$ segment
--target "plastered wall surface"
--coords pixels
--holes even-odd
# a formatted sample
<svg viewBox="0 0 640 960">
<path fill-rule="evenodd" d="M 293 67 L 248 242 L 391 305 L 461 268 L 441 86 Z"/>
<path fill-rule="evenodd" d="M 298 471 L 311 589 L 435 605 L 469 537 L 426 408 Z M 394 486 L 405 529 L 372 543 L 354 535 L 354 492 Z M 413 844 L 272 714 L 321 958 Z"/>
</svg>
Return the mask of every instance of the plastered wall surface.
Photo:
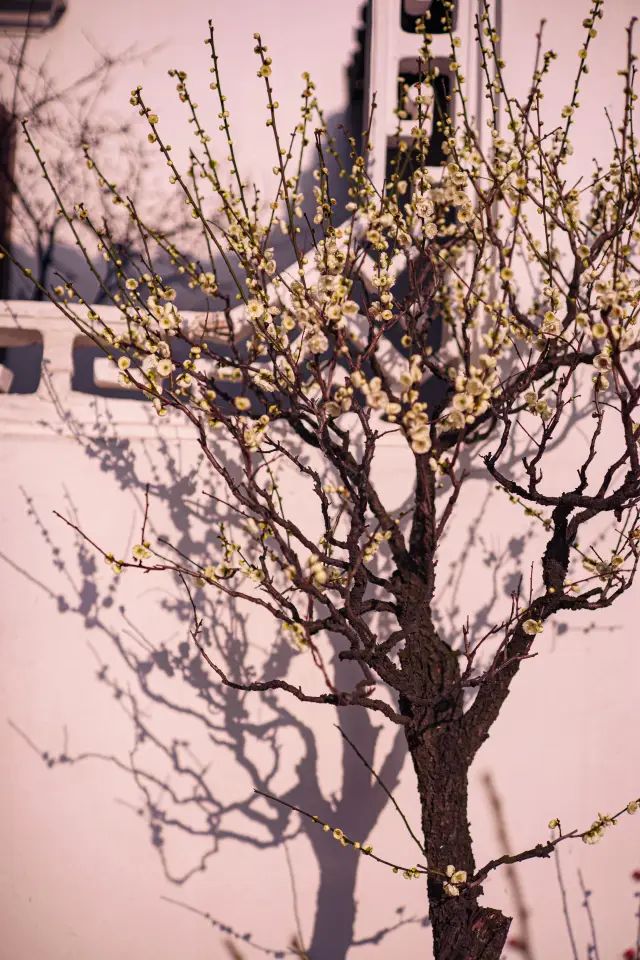
<svg viewBox="0 0 640 960">
<path fill-rule="evenodd" d="M 138 538 L 146 483 L 151 484 L 152 531 L 202 558 L 215 554 L 204 492 L 211 480 L 186 429 L 151 417 L 137 401 L 92 399 L 69 392 L 72 340 L 54 336 L 46 347 L 55 403 L 44 379 L 37 397 L 0 396 L 0 579 L 3 601 L 0 654 L 0 916 L 2 960 L 227 958 L 223 940 L 229 936 L 249 959 L 285 951 L 298 923 L 313 960 L 344 955 L 353 923 L 349 960 L 430 955 L 424 889 L 326 838 L 317 826 L 299 832 L 295 815 L 287 824 L 278 805 L 252 797 L 255 787 L 299 803 L 391 859 L 414 864 L 416 851 L 396 814 L 343 743 L 333 724 L 340 722 L 395 787 L 394 794 L 416 829 L 419 821 L 413 777 L 394 729 L 379 720 L 280 699 L 273 704 L 230 694 L 198 668 L 183 594 L 170 576 L 125 574 L 119 579 L 53 511 L 59 511 L 99 544 L 122 556 Z M 503 853 L 482 777 L 489 771 L 503 802 L 514 851 L 545 841 L 550 817 L 582 830 L 600 811 L 612 813 L 638 792 L 637 688 L 640 669 L 636 627 L 639 601 L 636 589 L 595 621 L 577 616 L 540 636 L 539 654 L 522 668 L 502 714 L 473 768 L 470 812 L 478 864 Z M 237 139 L 259 176 L 269 176 L 249 119 L 263 112 L 243 78 L 254 76 L 250 35 L 259 28 L 269 40 L 285 88 L 308 67 L 337 114 L 346 103 L 340 68 L 352 49 L 357 4 L 309 5 L 282 1 L 276 5 L 192 7 L 182 12 L 179 36 L 172 8 L 111 6 L 109 16 L 77 3 L 47 40 L 56 70 L 80 69 L 86 27 L 109 45 L 126 36 L 170 44 L 142 83 L 160 94 L 164 64 L 204 51 L 202 21 L 211 14 L 220 28 L 223 64 L 231 72 L 243 122 Z M 503 602 L 515 570 L 526 569 L 542 543 L 538 532 L 479 476 L 470 481 L 439 561 L 440 630 L 455 638 L 465 617 L 490 618 L 494 591 Z M 630 873 L 640 867 L 638 819 L 624 818 L 597 847 L 566 843 L 560 853 L 567 894 L 582 957 L 589 932 L 576 870 L 590 889 L 602 958 L 617 957 L 634 942 L 637 904 Z M 605 147 L 604 106 L 618 103 L 615 70 L 633 3 L 620 1 L 608 10 L 593 60 L 573 159 L 578 165 Z M 505 54 L 514 83 L 523 85 L 529 72 L 538 17 L 546 15 L 548 36 L 562 56 L 578 49 L 576 27 L 586 13 L 581 4 L 523 6 L 504 5 Z M 254 611 L 217 606 L 212 596 L 202 596 L 211 641 L 230 673 L 251 662 L 267 670 L 275 632 L 267 619 Z M 519 868 L 538 958 L 571 957 L 554 862 L 531 861 Z M 409 458 L 391 439 L 375 465 L 382 495 L 394 509 L 410 494 Z M 587 426 L 577 421 L 553 459 L 553 480 L 562 486 L 584 448 Z M 308 658 L 283 645 L 272 667 L 285 668 L 292 681 L 319 690 L 322 681 Z M 49 313 L 14 307 L 0 316 L 0 329 L 54 329 Z M 485 884 L 486 902 L 511 912 L 514 894 L 502 872 Z M 313 506 L 308 494 L 291 476 L 284 481 L 293 510 L 309 520 Z M 562 105 L 576 66 L 560 62 L 548 99 Z M 178 150 L 183 120 L 167 91 L 165 112 Z M 73 760 L 48 766 L 41 753 Z M 614 435 L 603 446 L 603 458 L 616 451 Z M 462 563 L 461 589 L 448 580 Z M 123 97 L 138 78 L 122 77 Z"/>
</svg>

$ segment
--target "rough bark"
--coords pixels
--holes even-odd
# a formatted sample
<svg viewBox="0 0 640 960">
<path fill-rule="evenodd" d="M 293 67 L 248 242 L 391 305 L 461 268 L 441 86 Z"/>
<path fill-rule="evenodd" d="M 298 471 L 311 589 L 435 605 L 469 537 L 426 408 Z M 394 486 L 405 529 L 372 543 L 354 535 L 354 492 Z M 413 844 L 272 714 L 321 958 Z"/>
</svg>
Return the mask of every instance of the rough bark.
<svg viewBox="0 0 640 960">
<path fill-rule="evenodd" d="M 511 922 L 498 910 L 478 905 L 483 887 L 462 888 L 459 896 L 453 897 L 443 892 L 446 869 L 450 864 L 472 876 L 475 869 L 468 813 L 468 773 L 479 744 L 476 736 L 464 719 L 458 657 L 438 636 L 433 624 L 430 603 L 435 578 L 431 569 L 429 577 L 411 575 L 395 579 L 401 622 L 408 636 L 399 658 L 409 687 L 400 700 L 400 710 L 412 720 L 406 728 L 407 743 L 416 774 L 420 799 L 427 866 L 442 876 L 430 875 L 427 886 L 436 960 L 500 960 Z"/>
<path fill-rule="evenodd" d="M 459 742 L 455 730 L 444 734 L 432 731 L 422 735 L 408 735 L 408 742 L 417 778 L 422 812 L 422 824 L 428 867 L 444 874 L 449 863 L 473 876 L 475 866 L 467 809 L 468 795 L 468 766 L 465 741 Z M 459 898 L 445 895 L 442 879 L 430 875 L 427 886 L 434 942 L 434 960 L 500 960 L 512 920 L 498 910 L 478 905 L 478 898 L 482 893 L 482 886 L 462 890 Z"/>
</svg>

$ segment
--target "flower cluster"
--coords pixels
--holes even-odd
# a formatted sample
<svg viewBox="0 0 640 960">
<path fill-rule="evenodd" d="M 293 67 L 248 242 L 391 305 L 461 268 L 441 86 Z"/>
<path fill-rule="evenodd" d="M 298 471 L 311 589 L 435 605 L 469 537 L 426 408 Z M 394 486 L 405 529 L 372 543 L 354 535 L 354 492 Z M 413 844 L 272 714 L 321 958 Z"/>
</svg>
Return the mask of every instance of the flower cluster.
<svg viewBox="0 0 640 960">
<path fill-rule="evenodd" d="M 458 870 L 452 865 L 448 865 L 446 869 L 446 874 L 448 879 L 444 882 L 444 891 L 448 896 L 457 897 L 460 895 L 460 889 L 467 881 L 467 873 L 463 870 Z"/>
<path fill-rule="evenodd" d="M 293 623 L 285 622 L 283 625 L 283 630 L 288 634 L 292 644 L 297 650 L 302 651 L 308 649 L 309 645 L 308 639 L 303 625 L 299 623 Z"/>
<path fill-rule="evenodd" d="M 372 854 L 374 848 L 370 845 L 363 847 L 359 841 L 353 841 L 348 838 L 340 828 L 333 828 L 327 823 L 323 823 L 316 814 L 311 819 L 315 822 L 321 824 L 325 833 L 331 833 L 334 839 L 338 840 L 343 847 L 351 845 L 355 850 L 367 855 Z"/>
<path fill-rule="evenodd" d="M 219 524 L 220 562 L 175 566 L 182 579 L 269 609 L 297 649 L 308 649 L 331 693 L 318 698 L 279 680 L 233 685 L 246 689 L 285 689 L 303 699 L 336 703 L 336 694 L 314 638 L 324 629 L 342 635 L 367 679 L 340 701 L 364 704 L 405 725 L 409 715 L 365 694 L 372 669 L 409 701 L 432 704 L 435 674 L 459 696 L 466 684 L 477 687 L 473 707 L 483 724 L 508 691 L 511 669 L 557 609 L 598 609 L 631 584 L 640 557 L 637 501 L 640 433 L 634 357 L 637 349 L 640 180 L 633 116 L 635 67 L 631 49 L 623 76 L 624 115 L 609 164 L 597 167 L 588 186 L 568 188 L 566 165 L 572 151 L 570 135 L 602 0 L 593 0 L 573 93 L 549 135 L 540 133 L 541 86 L 555 55 L 541 52 L 527 99 L 519 103 L 505 91 L 499 39 L 484 10 L 476 27 L 489 104 L 487 127 L 477 131 L 468 113 L 459 39 L 451 35 L 450 90 L 441 116 L 432 116 L 438 65 L 430 53 L 429 11 L 419 25 L 423 40 L 417 84 L 401 88 L 396 150 L 380 189 L 371 176 L 370 146 L 347 137 L 350 159 L 344 165 L 315 98 L 313 82 L 304 73 L 300 122 L 285 142 L 271 83 L 272 62 L 258 34 L 255 50 L 273 144 L 273 190 L 263 205 L 240 174 L 212 30 L 209 39 L 220 136 L 216 145 L 203 128 L 184 71 L 171 71 L 197 143 L 182 171 L 140 86 L 131 92 L 131 103 L 149 123 L 149 137 L 168 166 L 170 183 L 204 238 L 196 260 L 160 230 L 152 230 L 87 152 L 100 184 L 140 232 L 144 256 L 137 261 L 122 252 L 104 221 L 81 202 L 60 211 L 91 268 L 95 251 L 81 240 L 86 230 L 117 279 L 112 302 L 120 319 L 109 327 L 68 281 L 45 294 L 114 360 L 121 384 L 140 389 L 160 417 L 181 417 L 192 425 L 205 460 L 225 491 L 214 500 L 232 519 Z M 516 590 L 511 615 L 486 635 L 506 634 L 487 673 L 478 672 L 469 646 L 465 672 L 432 670 L 427 649 L 423 676 L 409 676 L 416 635 L 409 597 L 420 594 L 429 619 L 437 548 L 468 476 L 466 465 L 482 445 L 484 465 L 511 502 L 539 521 L 555 547 L 541 556 L 545 589 L 522 609 Z M 580 395 L 593 429 L 585 458 L 577 467 L 579 494 L 550 488 L 553 472 L 541 462 L 570 422 Z M 375 482 L 376 443 L 387 433 L 411 457 L 414 497 L 399 515 L 387 509 Z M 177 303 L 179 292 L 151 266 L 165 261 L 203 300 L 203 330 L 186 326 Z M 318 494 L 315 526 L 288 509 L 281 492 L 281 470 L 289 470 Z M 589 482 L 605 415 L 624 445 L 595 496 Z M 613 548 L 580 551 L 576 530 L 608 511 Z M 312 124 L 316 148 L 309 219 L 300 183 Z M 152 556 L 144 530 L 129 562 L 104 554 L 115 574 Z M 463 897 L 468 874 L 450 864 L 442 881 L 446 897 Z M 369 615 L 396 617 L 400 629 L 379 645 Z M 337 226 L 334 184 L 341 177 L 348 186 L 347 218 Z M 581 837 L 594 844 L 617 819 L 602 814 Z M 279 229 L 290 243 L 289 267 L 276 262 L 274 235 Z M 533 451 L 506 463 L 501 455 L 523 435 Z M 427 165 L 435 128 L 445 159 L 438 171 Z M 338 843 L 371 855 L 373 851 L 323 823 Z M 581 561 L 590 587 L 578 597 L 580 589 L 568 567 Z M 378 556 L 383 545 L 397 569 L 387 580 Z M 388 865 L 407 878 L 423 876 L 427 868 Z M 443 27 L 450 27 L 452 0 L 443 0 Z M 491 677 L 491 709 L 482 685 Z"/>
<path fill-rule="evenodd" d="M 582 836 L 583 842 L 587 844 L 596 844 L 604 836 L 606 829 L 616 824 L 617 820 L 605 814 L 599 814 L 597 819 L 593 823 L 589 829 Z"/>
</svg>

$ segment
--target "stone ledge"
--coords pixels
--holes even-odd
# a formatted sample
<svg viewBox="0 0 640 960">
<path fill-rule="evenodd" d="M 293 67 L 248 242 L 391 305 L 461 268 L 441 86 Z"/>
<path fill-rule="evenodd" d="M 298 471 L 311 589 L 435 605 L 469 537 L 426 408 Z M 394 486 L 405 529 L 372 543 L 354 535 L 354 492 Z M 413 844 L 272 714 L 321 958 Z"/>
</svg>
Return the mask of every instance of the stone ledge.
<svg viewBox="0 0 640 960">
<path fill-rule="evenodd" d="M 43 349 L 41 377 L 37 392 L 28 394 L 7 394 L 11 381 L 11 372 L 0 366 L 0 436 L 48 436 L 65 423 L 77 422 L 83 429 L 96 428 L 95 407 L 97 400 L 108 422 L 117 427 L 120 435 L 128 437 L 151 437 L 156 435 L 150 406 L 136 399 L 109 398 L 73 391 L 71 387 L 74 348 L 91 346 L 94 340 L 81 330 L 51 301 L 16 300 L 0 302 L 0 347 L 27 346 L 42 343 Z M 193 338 L 222 343 L 226 338 L 227 322 L 224 312 L 181 311 L 182 329 Z M 86 329 L 98 336 L 105 325 L 117 332 L 126 332 L 127 322 L 121 310 L 114 305 L 86 306 L 74 304 L 69 309 Z M 230 311 L 238 337 L 245 337 L 251 330 L 241 303 Z M 366 287 L 372 292 L 375 262 L 367 254 L 359 265 L 359 272 Z M 189 439 L 194 437 L 194 427 L 187 422 L 170 426 L 173 436 Z M 269 284 L 267 293 L 272 304 L 280 296 L 287 301 L 286 287 Z M 317 282 L 318 273 L 312 258 L 303 271 L 308 285 Z M 392 269 L 399 273 L 406 264 L 405 254 L 398 253 L 392 263 Z M 297 264 L 283 272 L 283 277 L 290 282 L 298 279 Z M 108 376 L 106 383 L 95 381 L 96 386 L 114 386 Z M 162 419 L 162 431 L 173 412 Z M 89 312 L 95 313 L 99 319 L 89 319 Z M 347 228 L 352 223 L 349 219 L 340 227 Z"/>
</svg>

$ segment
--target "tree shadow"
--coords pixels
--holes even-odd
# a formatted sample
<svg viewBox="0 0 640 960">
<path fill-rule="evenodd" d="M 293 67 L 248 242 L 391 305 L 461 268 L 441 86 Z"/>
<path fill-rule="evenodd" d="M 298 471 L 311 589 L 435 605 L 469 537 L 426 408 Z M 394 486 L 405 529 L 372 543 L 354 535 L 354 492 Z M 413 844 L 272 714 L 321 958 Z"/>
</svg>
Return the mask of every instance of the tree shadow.
<svg viewBox="0 0 640 960">
<path fill-rule="evenodd" d="M 126 754 L 85 751 L 74 754 L 66 743 L 61 753 L 38 750 L 49 767 L 99 761 L 112 765 L 132 779 L 140 797 L 134 813 L 143 819 L 167 880 L 181 887 L 210 866 L 222 845 L 237 844 L 260 851 L 280 847 L 304 833 L 317 862 L 320 879 L 309 951 L 314 960 L 344 958 L 353 946 L 381 944 L 399 926 L 428 923 L 426 917 L 405 917 L 401 906 L 396 917 L 365 937 L 355 938 L 356 907 L 355 890 L 360 858 L 353 849 L 343 850 L 316 825 L 254 792 L 261 789 L 335 824 L 364 844 L 387 804 L 387 796 L 362 763 L 343 742 L 337 789 L 328 796 L 321 783 L 319 750 L 313 730 L 273 691 L 256 696 L 221 685 L 211 674 L 189 638 L 193 610 L 178 581 L 160 591 L 154 606 L 166 621 L 165 640 L 144 625 L 146 615 L 123 597 L 119 580 L 105 585 L 95 554 L 79 534 L 74 534 L 75 557 L 64 558 L 53 533 L 38 515 L 34 500 L 25 493 L 27 514 L 38 527 L 55 571 L 69 586 L 61 590 L 29 578 L 56 603 L 59 615 L 79 619 L 96 660 L 96 681 L 111 694 L 131 725 L 131 746 Z M 213 522 L 232 525 L 235 519 L 197 489 L 201 459 L 168 445 L 158 428 L 154 440 L 135 446 L 117 434 L 117 426 L 102 422 L 96 407 L 98 430 L 87 431 L 70 416 L 59 430 L 73 435 L 86 454 L 144 509 L 145 473 L 149 479 L 149 535 L 158 535 L 154 517 L 165 507 L 163 537 L 192 562 L 204 567 L 216 549 Z M 300 654 L 282 634 L 270 645 L 257 643 L 251 621 L 235 601 L 199 587 L 193 597 L 204 622 L 200 641 L 229 676 L 240 681 L 288 676 Z M 373 766 L 380 731 L 367 711 L 346 709 L 335 718 L 369 764 Z M 389 790 L 396 788 L 406 755 L 404 736 L 399 728 L 377 771 Z M 360 676 L 354 666 L 338 660 L 336 642 L 329 639 L 328 669 L 338 689 L 351 689 Z M 215 768 L 232 760 L 239 787 L 229 796 L 229 782 L 221 789 Z M 66 513 L 81 528 L 86 526 L 67 493 Z M 253 935 L 224 931 L 263 952 L 271 950 L 253 943 Z M 295 740 L 297 761 L 291 770 L 284 766 L 291 742 Z M 282 790 L 283 766 L 288 773 L 288 787 Z M 275 950 L 271 955 L 283 956 L 290 951 Z"/>
<path fill-rule="evenodd" d="M 323 832 L 304 819 L 298 824 L 287 808 L 253 792 L 271 793 L 340 827 L 364 843 L 387 805 L 387 797 L 364 766 L 342 743 L 339 790 L 327 796 L 320 781 L 318 747 L 314 732 L 272 692 L 249 696 L 215 682 L 188 638 L 192 620 L 192 607 L 176 581 L 156 605 L 176 628 L 170 641 L 161 641 L 148 633 L 113 582 L 105 589 L 98 576 L 96 559 L 80 536 L 75 537 L 75 569 L 62 556 L 49 531 L 37 515 L 33 501 L 27 498 L 29 511 L 51 552 L 53 567 L 71 583 L 70 593 L 58 592 L 42 583 L 37 585 L 57 602 L 59 614 L 76 617 L 91 635 L 98 683 L 109 691 L 130 722 L 132 746 L 126 756 L 97 752 L 39 751 L 49 768 L 97 760 L 115 766 L 134 782 L 140 798 L 134 813 L 144 820 L 167 880 L 180 887 L 208 867 L 223 844 L 233 843 L 261 851 L 281 848 L 304 832 L 316 858 L 320 879 L 309 951 L 314 960 L 339 960 L 358 945 L 380 945 L 393 930 L 408 923 L 427 925 L 426 918 L 402 918 L 363 938 L 355 939 L 358 856 L 328 841 Z M 201 463 L 174 453 L 157 427 L 153 446 L 142 443 L 142 458 L 127 438 L 118 435 L 118 423 L 95 402 L 96 424 L 90 433 L 70 416 L 59 433 L 71 432 L 88 457 L 132 496 L 142 515 L 147 472 L 152 513 L 149 524 L 154 533 L 153 508 L 163 505 L 169 516 L 161 537 L 202 568 L 217 545 L 212 522 L 235 523 L 216 503 L 198 496 L 197 484 Z M 200 588 L 194 599 L 203 618 L 202 642 L 235 680 L 260 680 L 290 674 L 298 655 L 287 640 L 278 636 L 268 651 L 257 651 L 249 618 L 233 601 L 212 598 L 210 592 Z M 474 612 L 473 631 L 480 633 L 492 624 L 495 607 L 514 592 L 517 564 L 532 533 L 511 536 L 501 551 L 483 541 L 478 530 L 484 506 L 468 530 L 467 542 L 443 583 L 441 603 L 434 612 L 441 634 L 455 646 L 462 613 L 460 593 L 464 573 L 477 547 L 492 575 L 492 587 L 484 604 Z M 336 718 L 371 766 L 380 733 L 366 710 L 345 710 Z M 216 782 L 213 759 L 201 760 L 203 748 L 207 757 L 228 756 L 247 785 L 230 799 Z M 399 729 L 378 771 L 390 791 L 397 785 L 406 755 L 403 733 Z M 329 637 L 331 678 L 339 689 L 351 689 L 359 676 L 352 665 L 339 661 L 335 642 Z M 207 310 L 211 302 L 178 276 L 169 276 L 177 289 L 179 309 Z M 347 167 L 349 148 L 343 132 L 352 119 L 348 113 L 328 117 L 327 130 Z M 286 740 L 294 737 L 300 752 L 287 790 L 274 787 L 283 769 Z M 204 913 L 201 917 L 244 944 L 269 955 L 283 956 L 289 951 L 267 948 Z M 150 705 L 186 732 L 168 737 L 146 708 Z M 308 214 L 312 207 L 313 172 L 306 169 L 300 184 Z M 67 268 L 82 291 L 84 262 L 74 257 Z M 336 178 L 337 215 L 347 201 L 345 179 Z M 190 865 L 176 868 L 174 850 L 189 847 Z M 291 246 L 285 237 L 273 237 L 276 260 Z M 221 292 L 234 293 L 230 274 L 220 267 Z M 432 380 L 423 395 L 437 404 L 439 395 Z M 463 464 L 476 479 L 482 470 L 471 458 Z M 84 524 L 69 496 L 68 511 L 80 528 Z M 232 475 L 238 470 L 232 459 L 224 462 Z M 306 249 L 313 242 L 311 231 L 302 237 Z M 85 382 L 85 393 L 96 392 Z M 513 462 L 521 455 L 514 447 Z"/>
</svg>

